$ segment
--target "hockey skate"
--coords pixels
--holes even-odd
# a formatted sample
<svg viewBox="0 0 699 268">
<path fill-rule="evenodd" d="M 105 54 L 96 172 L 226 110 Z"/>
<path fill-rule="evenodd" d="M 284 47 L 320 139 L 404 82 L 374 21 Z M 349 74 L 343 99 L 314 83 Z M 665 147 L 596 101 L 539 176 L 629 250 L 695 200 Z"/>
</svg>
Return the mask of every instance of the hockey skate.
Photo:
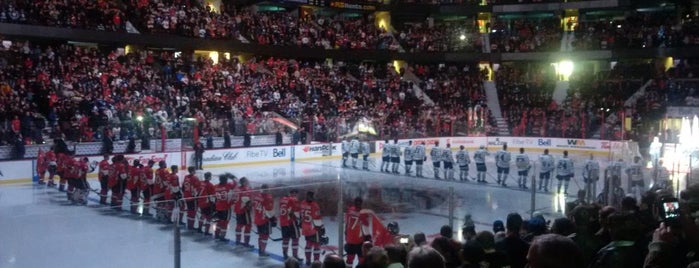
<svg viewBox="0 0 699 268">
<path fill-rule="evenodd" d="M 54 181 L 49 181 L 47 185 L 49 187 L 56 187 L 56 183 L 52 182 Z"/>
</svg>

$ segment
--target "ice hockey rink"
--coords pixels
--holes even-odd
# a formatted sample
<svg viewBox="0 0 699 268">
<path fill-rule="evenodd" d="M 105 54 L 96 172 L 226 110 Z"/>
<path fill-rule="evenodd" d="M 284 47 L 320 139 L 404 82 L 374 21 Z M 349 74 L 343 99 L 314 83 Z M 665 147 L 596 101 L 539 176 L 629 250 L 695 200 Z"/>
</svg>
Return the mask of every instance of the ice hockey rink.
<svg viewBox="0 0 699 268">
<path fill-rule="evenodd" d="M 478 184 L 474 181 L 460 182 L 456 171 L 456 181 L 434 180 L 430 162 L 425 168 L 425 179 L 378 172 L 380 161 L 371 160 L 370 171 L 342 168 L 339 157 L 325 160 L 288 162 L 284 163 L 237 166 L 228 168 L 206 169 L 215 175 L 229 171 L 239 177 L 247 176 L 255 188 L 266 182 L 276 189 L 275 198 L 293 186 L 301 192 L 315 190 L 324 215 L 324 223 L 331 242 L 323 248 L 327 254 L 337 249 L 338 221 L 329 210 L 337 209 L 338 181 L 342 181 L 342 195 L 346 201 L 356 196 L 365 197 L 365 207 L 374 208 L 385 224 L 391 221 L 399 222 L 401 234 L 425 233 L 429 237 L 437 234 L 441 226 L 449 223 L 450 193 L 454 193 L 453 226 L 459 231 L 465 214 L 471 214 L 478 230 L 491 230 L 493 220 L 504 220 L 508 213 L 517 212 L 529 219 L 532 192 L 517 189 L 514 169 L 508 180 L 508 188 L 495 185 L 495 163 L 488 162 L 488 184 Z M 122 213 L 98 205 L 98 197 L 92 192 L 87 206 L 72 205 L 65 199 L 65 194 L 56 189 L 28 184 L 0 186 L 0 263 L 0 267 L 172 267 L 174 262 L 174 228 L 151 219 L 130 214 L 127 209 Z M 182 229 L 181 242 L 181 267 L 282 267 L 281 242 L 270 241 L 268 248 L 269 258 L 259 259 L 255 249 L 241 248 L 215 241 L 210 237 Z M 536 193 L 535 208 L 549 220 L 559 216 L 566 197 L 542 193 Z M 570 185 L 568 200 L 572 200 L 579 187 L 583 187 L 580 175 L 581 162 L 576 165 L 576 178 Z M 233 219 L 227 237 L 234 241 Z M 271 238 L 280 238 L 280 230 L 274 229 Z M 89 179 L 92 188 L 99 188 L 98 181 Z M 257 248 L 257 237 L 253 232 L 251 242 Z M 474 166 L 469 175 L 475 177 Z M 577 156 L 573 159 L 584 159 L 586 156 Z M 600 181 L 598 192 L 603 188 Z M 461 239 L 460 232 L 454 235 Z M 401 175 L 405 171 L 401 165 Z M 305 244 L 301 238 L 301 248 Z M 303 247 L 299 251 L 303 257 Z M 212 182 L 218 182 L 215 176 Z"/>
</svg>

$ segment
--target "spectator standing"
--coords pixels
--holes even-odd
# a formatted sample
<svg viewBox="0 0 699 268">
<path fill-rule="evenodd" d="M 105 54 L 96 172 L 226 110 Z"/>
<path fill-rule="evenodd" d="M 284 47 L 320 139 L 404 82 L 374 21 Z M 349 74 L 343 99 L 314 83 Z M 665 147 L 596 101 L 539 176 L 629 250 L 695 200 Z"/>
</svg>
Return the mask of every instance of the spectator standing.
<svg viewBox="0 0 699 268">
<path fill-rule="evenodd" d="M 622 268 L 643 267 L 644 255 L 637 240 L 640 234 L 640 226 L 633 215 L 625 212 L 618 212 L 610 215 L 608 219 L 609 231 L 612 241 L 601 249 L 600 249 L 590 265 L 590 268 Z"/>
<path fill-rule="evenodd" d="M 526 259 L 527 253 L 529 250 L 529 244 L 524 241 L 520 236 L 520 232 L 523 221 L 522 217 L 517 213 L 511 213 L 507 216 L 506 223 L 506 237 L 495 244 L 495 249 L 500 252 L 504 253 L 507 257 L 507 261 L 510 267 L 515 268 L 524 268 L 527 262 Z"/>
</svg>

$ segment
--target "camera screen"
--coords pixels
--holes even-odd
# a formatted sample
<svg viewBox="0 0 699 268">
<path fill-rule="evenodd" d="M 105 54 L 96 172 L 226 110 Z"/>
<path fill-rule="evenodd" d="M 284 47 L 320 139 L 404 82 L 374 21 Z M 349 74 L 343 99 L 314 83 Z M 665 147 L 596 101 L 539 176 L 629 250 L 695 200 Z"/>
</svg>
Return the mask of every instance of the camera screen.
<svg viewBox="0 0 699 268">
<path fill-rule="evenodd" d="M 679 204 L 676 200 L 672 202 L 667 202 L 663 203 L 663 208 L 665 216 L 665 218 L 674 218 L 679 217 L 679 212 L 680 214 L 679 208 Z"/>
<path fill-rule="evenodd" d="M 400 243 L 407 244 L 409 239 L 407 238 L 400 238 Z"/>
</svg>

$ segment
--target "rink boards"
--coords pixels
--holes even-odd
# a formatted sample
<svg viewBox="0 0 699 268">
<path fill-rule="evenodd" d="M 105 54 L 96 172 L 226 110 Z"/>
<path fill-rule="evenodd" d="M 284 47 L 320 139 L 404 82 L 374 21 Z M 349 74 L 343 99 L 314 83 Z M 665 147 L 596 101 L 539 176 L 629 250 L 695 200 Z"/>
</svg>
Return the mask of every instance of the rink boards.
<svg viewBox="0 0 699 268">
<path fill-rule="evenodd" d="M 449 143 L 452 150 L 457 150 L 463 145 L 467 150 L 472 151 L 483 145 L 487 146 L 488 150 L 493 151 L 501 149 L 503 144 L 507 144 L 510 152 L 517 153 L 520 148 L 524 148 L 527 153 L 541 153 L 545 149 L 549 149 L 551 154 L 559 154 L 566 150 L 572 155 L 581 155 L 594 154 L 602 160 L 608 160 L 622 158 L 629 162 L 634 156 L 639 155 L 636 143 L 627 141 L 615 141 L 583 139 L 547 138 L 507 137 L 437 137 L 435 138 L 399 139 L 398 144 L 404 147 L 411 141 L 415 144 L 426 143 L 427 154 L 437 141 L 442 149 Z M 213 149 L 205 151 L 203 157 L 203 168 L 234 167 L 236 166 L 299 161 L 305 161 L 341 157 L 341 143 L 318 143 L 319 144 L 220 149 Z M 0 184 L 21 183 L 30 183 L 36 174 L 36 159 L 30 160 L 6 161 L 0 162 Z M 147 164 L 150 159 L 156 162 L 163 160 L 169 165 L 177 165 L 181 167 L 193 165 L 194 151 L 179 152 L 147 153 L 125 155 L 131 164 L 137 158 L 143 164 Z M 102 160 L 102 156 L 88 156 L 91 168 L 88 178 L 95 178 L 97 174 L 97 163 Z M 375 141 L 371 143 L 371 153 L 380 153 L 385 141 Z"/>
</svg>

